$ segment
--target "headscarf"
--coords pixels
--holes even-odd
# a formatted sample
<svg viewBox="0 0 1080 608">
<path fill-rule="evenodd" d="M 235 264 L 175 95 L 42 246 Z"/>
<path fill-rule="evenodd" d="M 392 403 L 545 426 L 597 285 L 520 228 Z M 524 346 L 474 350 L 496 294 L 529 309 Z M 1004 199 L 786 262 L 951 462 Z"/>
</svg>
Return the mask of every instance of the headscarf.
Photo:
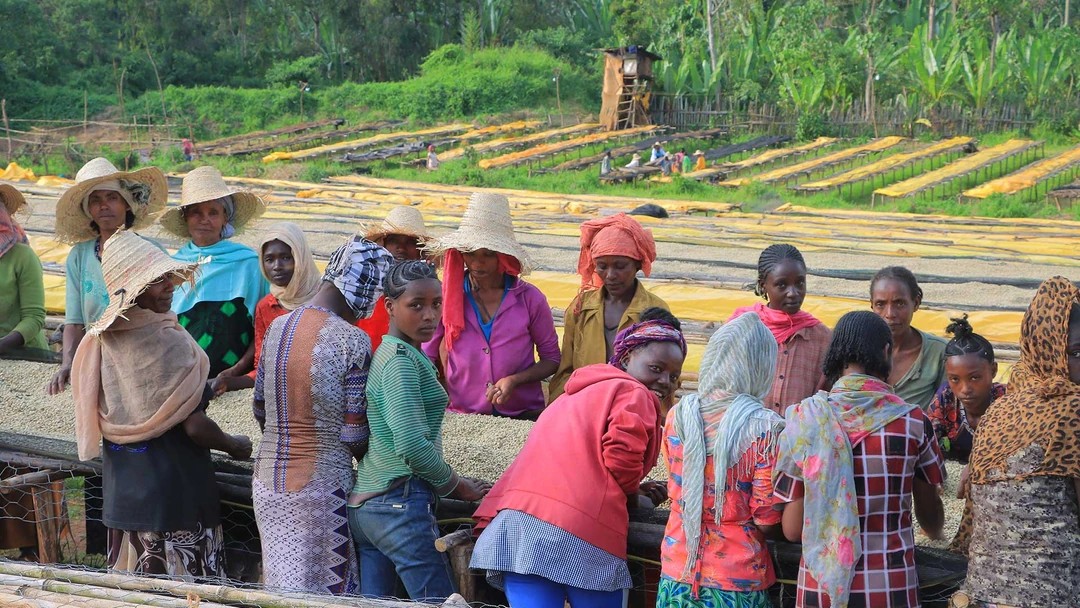
<svg viewBox="0 0 1080 608">
<path fill-rule="evenodd" d="M 220 235 L 221 239 L 228 239 L 235 235 L 236 230 L 232 223 L 235 217 L 235 202 L 231 195 L 202 202 L 214 202 L 222 205 L 226 219 Z M 181 215 L 186 218 L 186 213 L 189 207 L 194 205 L 188 205 L 180 208 Z"/>
<path fill-rule="evenodd" d="M 129 210 L 134 210 L 136 205 L 145 206 L 149 204 L 151 189 L 147 184 L 130 180 L 115 179 L 101 182 L 97 184 L 86 194 L 81 203 L 81 207 L 87 218 L 92 218 L 89 209 L 89 197 L 95 191 L 113 191 L 119 193 L 126 203 Z"/>
<path fill-rule="evenodd" d="M 303 231 L 298 225 L 288 222 L 282 222 L 271 226 L 259 245 L 260 268 L 264 277 L 270 282 L 269 289 L 281 306 L 287 310 L 293 310 L 311 300 L 319 289 L 321 282 L 321 277 Z M 274 240 L 278 240 L 290 248 L 295 265 L 293 275 L 288 285 L 281 287 L 274 285 L 260 261 L 265 245 Z"/>
<path fill-rule="evenodd" d="M 626 370 L 622 360 L 632 352 L 654 342 L 669 342 L 677 344 L 685 357 L 687 350 L 685 339 L 682 333 L 667 322 L 659 319 L 655 319 L 634 324 L 619 332 L 616 337 L 613 344 L 613 352 L 608 364 Z"/>
<path fill-rule="evenodd" d="M 72 387 L 75 404 L 76 435 L 79 457 L 83 461 L 99 456 L 102 437 L 117 444 L 128 444 L 157 438 L 186 419 L 202 402 L 210 367 L 207 355 L 179 323 L 174 313 L 157 313 L 137 306 L 128 310 L 99 336 L 87 336 L 79 345 L 72 365 Z"/>
<path fill-rule="evenodd" d="M 750 312 L 756 313 L 774 336 L 777 344 L 783 344 L 796 334 L 803 329 L 818 325 L 822 322 L 808 312 L 801 310 L 793 315 L 787 313 L 783 311 L 770 308 L 760 301 L 751 306 L 737 308 L 727 322 L 730 322 L 740 316 Z"/>
<path fill-rule="evenodd" d="M 261 272 L 261 256 L 248 246 L 224 238 L 211 246 L 199 247 L 191 240 L 174 254 L 173 258 L 187 263 L 202 262 L 198 283 L 186 283 L 177 287 L 173 297 L 172 311 L 182 315 L 201 302 L 229 302 L 239 297 L 243 299 L 247 313 L 253 320 L 258 302 L 268 293 L 269 287 Z"/>
<path fill-rule="evenodd" d="M 832 606 L 846 607 L 856 565 L 862 554 L 860 520 L 854 479 L 853 448 L 872 433 L 915 409 L 916 405 L 905 403 L 884 381 L 867 375 L 853 374 L 840 378 L 829 393 L 820 392 L 787 409 L 776 470 L 803 480 L 805 490 L 802 540 L 804 561 L 807 569 L 831 600 Z"/>
<path fill-rule="evenodd" d="M 386 249 L 358 235 L 354 235 L 331 255 L 322 280 L 331 282 L 344 297 L 349 307 L 359 320 L 371 317 L 376 302 L 383 293 L 382 281 L 393 262 L 393 257 Z"/>
<path fill-rule="evenodd" d="M 1043 282 L 1028 308 L 1021 325 L 1020 360 L 1013 368 L 1006 395 L 992 403 L 981 419 L 973 445 L 970 463 L 972 483 L 982 484 L 1006 480 L 1018 480 L 1036 476 L 1080 477 L 1080 386 L 1070 381 L 1067 350 L 1070 318 L 1073 305 L 1080 303 L 1080 290 L 1067 278 L 1056 276 Z"/>
<path fill-rule="evenodd" d="M 464 284 L 465 278 L 465 265 L 462 253 L 455 249 L 447 249 L 445 253 L 443 271 L 443 297 L 442 320 L 445 331 L 445 343 L 447 351 L 451 351 L 455 340 L 459 337 L 465 326 Z M 498 268 L 499 272 L 516 277 L 521 274 L 522 267 L 520 261 L 510 255 L 497 252 L 499 264 Z"/>
<path fill-rule="evenodd" d="M 8 211 L 7 207 L 0 201 L 0 258 L 4 255 L 17 244 L 29 244 L 27 236 L 24 230 Z"/>
<path fill-rule="evenodd" d="M 657 255 L 651 231 L 643 228 L 637 221 L 623 212 L 612 216 L 588 220 L 581 225 L 581 245 L 577 270 L 582 279 L 581 291 L 600 289 L 603 285 L 603 281 L 595 272 L 595 259 L 604 256 L 621 256 L 640 261 L 643 274 L 647 277 L 651 274 L 651 266 Z"/>
<path fill-rule="evenodd" d="M 688 581 L 698 560 L 705 489 L 706 458 L 712 455 L 714 466 L 714 521 L 719 524 L 723 515 L 728 475 L 756 441 L 762 453 L 771 454 L 775 448 L 775 440 L 783 426 L 783 418 L 763 406 L 762 400 L 771 390 L 776 366 L 777 346 L 769 330 L 754 313 L 748 313 L 724 325 L 711 336 L 701 362 L 697 392 L 684 396 L 674 408 L 674 427 L 683 449 L 682 494 L 682 525 L 686 540 L 687 558 L 682 577 Z M 723 417 L 715 427 L 706 426 L 706 418 L 713 419 L 722 412 Z"/>
</svg>

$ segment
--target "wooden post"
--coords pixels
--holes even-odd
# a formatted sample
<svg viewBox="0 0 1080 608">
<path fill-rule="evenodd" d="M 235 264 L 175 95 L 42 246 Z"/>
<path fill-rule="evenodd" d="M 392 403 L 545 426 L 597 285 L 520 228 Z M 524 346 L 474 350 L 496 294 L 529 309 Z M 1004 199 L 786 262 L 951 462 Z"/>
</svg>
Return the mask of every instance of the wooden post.
<svg viewBox="0 0 1080 608">
<path fill-rule="evenodd" d="M 86 89 L 84 89 L 84 111 L 83 132 L 84 138 L 86 137 L 88 120 L 88 93 Z"/>
<path fill-rule="evenodd" d="M 7 145 L 7 162 L 10 163 L 12 159 L 12 142 L 10 132 L 9 120 L 6 111 L 6 98 L 1 100 L 0 101 L 0 113 L 2 116 L 6 135 Z"/>
<path fill-rule="evenodd" d="M 459 592 L 470 603 L 476 599 L 476 587 L 474 575 L 470 572 L 469 565 L 472 556 L 474 545 L 471 529 L 462 529 L 435 540 L 435 547 L 440 552 L 447 553 L 456 579 Z"/>
<path fill-rule="evenodd" d="M 60 531 L 63 518 L 62 508 L 63 502 L 63 481 L 46 484 L 36 484 L 30 487 L 33 499 L 35 521 L 37 530 L 39 561 L 43 563 L 60 563 L 62 559 L 60 544 Z"/>
</svg>

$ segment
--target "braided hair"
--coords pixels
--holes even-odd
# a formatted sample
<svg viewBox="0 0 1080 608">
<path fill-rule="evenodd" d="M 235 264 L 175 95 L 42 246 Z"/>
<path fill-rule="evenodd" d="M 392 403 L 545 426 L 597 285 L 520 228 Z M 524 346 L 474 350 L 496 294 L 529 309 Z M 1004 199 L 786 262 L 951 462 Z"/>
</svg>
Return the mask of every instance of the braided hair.
<svg viewBox="0 0 1080 608">
<path fill-rule="evenodd" d="M 968 319 L 966 312 L 961 318 L 951 318 L 950 322 L 945 331 L 954 337 L 946 344 L 945 357 L 959 356 L 974 354 L 992 364 L 995 360 L 994 350 L 989 341 L 980 335 L 975 333 Z"/>
<path fill-rule="evenodd" d="M 393 265 L 383 279 L 383 288 L 385 296 L 391 300 L 395 300 L 403 295 L 407 289 L 409 282 L 426 279 L 438 279 L 435 267 L 424 260 L 406 260 Z"/>
<path fill-rule="evenodd" d="M 891 370 L 891 364 L 887 351 L 893 343 L 892 333 L 885 321 L 871 311 L 853 311 L 842 316 L 834 327 L 828 350 L 825 356 L 822 371 L 829 386 L 835 383 L 840 377 L 845 367 L 851 364 L 857 364 L 863 367 L 867 375 L 886 380 Z"/>
<path fill-rule="evenodd" d="M 881 269 L 875 274 L 870 283 L 870 291 L 872 299 L 874 286 L 881 280 L 895 280 L 904 284 L 907 288 L 916 305 L 920 304 L 923 299 L 923 292 L 912 272 L 906 268 L 901 266 L 889 266 Z"/>
<path fill-rule="evenodd" d="M 764 285 L 768 275 L 780 264 L 786 260 L 796 261 L 805 268 L 805 262 L 801 253 L 794 245 L 786 244 L 774 244 L 767 247 L 760 254 L 758 262 L 758 280 L 754 289 L 754 294 L 767 299 Z"/>
<path fill-rule="evenodd" d="M 677 330 L 681 332 L 681 323 L 679 319 L 669 311 L 660 307 L 651 307 L 643 310 L 639 318 L 639 322 L 643 322 L 653 320 L 658 320 L 666 322 Z"/>
</svg>

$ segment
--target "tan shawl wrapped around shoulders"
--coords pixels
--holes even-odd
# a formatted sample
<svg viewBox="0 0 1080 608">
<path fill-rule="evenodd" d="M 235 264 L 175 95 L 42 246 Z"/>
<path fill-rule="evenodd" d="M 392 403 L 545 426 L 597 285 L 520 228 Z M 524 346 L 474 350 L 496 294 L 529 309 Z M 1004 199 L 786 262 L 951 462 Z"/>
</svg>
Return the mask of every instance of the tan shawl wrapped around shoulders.
<svg viewBox="0 0 1080 608">
<path fill-rule="evenodd" d="M 87 336 L 78 347 L 72 366 L 72 388 L 75 401 L 76 436 L 80 460 L 88 460 L 100 455 L 102 437 L 119 444 L 127 444 L 156 438 L 184 421 L 201 403 L 209 371 L 209 358 L 178 322 L 175 313 L 157 313 L 134 306 L 98 337 Z"/>
</svg>

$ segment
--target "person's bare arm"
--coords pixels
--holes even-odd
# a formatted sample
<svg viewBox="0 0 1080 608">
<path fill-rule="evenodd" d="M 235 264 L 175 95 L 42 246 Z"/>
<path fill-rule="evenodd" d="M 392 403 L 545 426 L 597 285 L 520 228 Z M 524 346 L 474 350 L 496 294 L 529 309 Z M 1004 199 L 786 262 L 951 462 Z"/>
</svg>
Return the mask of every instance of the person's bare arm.
<svg viewBox="0 0 1080 608">
<path fill-rule="evenodd" d="M 50 395 L 58 395 L 66 389 L 70 381 L 71 368 L 75 353 L 85 334 L 85 329 L 83 325 L 65 324 L 63 330 L 63 337 L 62 360 L 60 368 L 53 376 L 46 388 L 46 392 Z"/>
<path fill-rule="evenodd" d="M 804 509 L 804 500 L 801 498 L 786 504 L 783 512 L 781 524 L 784 536 L 789 542 L 801 542 L 802 538 L 803 519 Z"/>
<path fill-rule="evenodd" d="M 218 378 L 239 377 L 249 373 L 254 367 L 255 343 L 254 339 L 249 345 L 243 356 L 239 359 L 237 363 L 231 367 L 226 369 L 219 373 Z M 227 390 L 238 390 L 231 388 Z"/>
<path fill-rule="evenodd" d="M 941 539 L 945 521 L 944 507 L 937 487 L 916 476 L 913 481 L 912 491 L 913 495 L 915 516 L 924 533 L 931 539 Z"/>
<path fill-rule="evenodd" d="M 200 410 L 190 415 L 182 424 L 184 431 L 198 446 L 227 453 L 234 459 L 243 460 L 251 457 L 252 443 L 248 437 L 241 435 L 230 435 L 221 430 L 217 423 L 208 417 L 204 411 Z"/>
</svg>

